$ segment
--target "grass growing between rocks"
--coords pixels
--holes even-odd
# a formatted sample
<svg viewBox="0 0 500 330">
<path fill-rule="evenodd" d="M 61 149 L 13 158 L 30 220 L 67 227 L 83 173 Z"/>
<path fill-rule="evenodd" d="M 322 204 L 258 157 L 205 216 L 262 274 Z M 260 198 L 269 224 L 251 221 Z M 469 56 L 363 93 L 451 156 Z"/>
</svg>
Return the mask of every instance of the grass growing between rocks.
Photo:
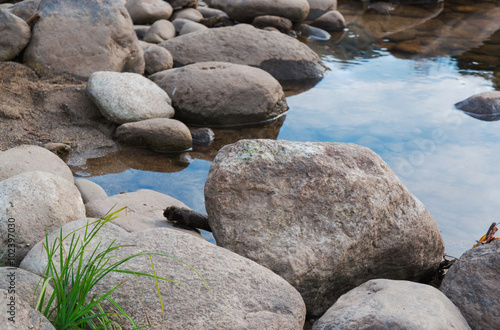
<svg viewBox="0 0 500 330">
<path fill-rule="evenodd" d="M 47 256 L 48 262 L 41 285 L 41 292 L 36 305 L 36 309 L 52 322 L 56 329 L 121 329 L 121 326 L 109 317 L 116 315 L 125 317 L 133 329 L 140 329 L 151 325 L 138 326 L 135 322 L 119 304 L 111 298 L 111 294 L 125 282 L 117 283 L 115 287 L 103 294 L 96 294 L 90 297 L 92 289 L 110 272 L 116 272 L 134 275 L 137 280 L 142 276 L 154 278 L 162 310 L 163 328 L 165 327 L 165 312 L 158 284 L 159 280 L 184 285 L 181 283 L 157 276 L 151 255 L 156 255 L 171 258 L 180 262 L 188 267 L 198 275 L 208 289 L 208 285 L 199 272 L 186 263 L 174 257 L 158 253 L 143 251 L 118 260 L 112 253 L 117 250 L 132 245 L 115 245 L 115 239 L 108 245 L 102 247 L 100 241 L 93 249 L 89 246 L 103 226 L 117 217 L 116 214 L 125 208 L 113 212 L 109 211 L 107 215 L 101 219 L 86 223 L 84 235 L 76 235 L 76 230 L 63 237 L 62 229 L 61 227 L 59 237 L 50 244 L 47 232 L 43 246 Z M 149 256 L 153 274 L 117 269 L 122 265 L 132 259 L 144 255 Z M 116 312 L 106 312 L 102 304 L 106 301 L 116 308 Z M 50 282 L 54 290 L 50 297 L 47 292 L 47 287 Z M 69 242 L 69 248 L 64 247 L 63 242 Z M 48 300 L 43 308 L 46 295 Z"/>
</svg>

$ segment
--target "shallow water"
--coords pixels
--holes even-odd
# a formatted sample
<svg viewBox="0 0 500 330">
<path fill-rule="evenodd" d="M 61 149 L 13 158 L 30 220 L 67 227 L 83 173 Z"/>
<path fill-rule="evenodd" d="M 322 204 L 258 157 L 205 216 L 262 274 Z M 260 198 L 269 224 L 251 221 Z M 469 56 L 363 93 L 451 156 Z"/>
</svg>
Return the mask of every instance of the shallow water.
<svg viewBox="0 0 500 330">
<path fill-rule="evenodd" d="M 290 110 L 285 117 L 263 126 L 215 130 L 217 139 L 211 147 L 197 148 L 190 152 L 179 155 L 156 154 L 145 150 L 126 149 L 101 158 L 87 160 L 86 164 L 72 166 L 76 173 L 101 185 L 109 195 L 141 189 L 152 189 L 175 197 L 197 211 L 204 212 L 203 188 L 211 162 L 219 148 L 242 138 L 267 138 L 300 141 L 349 142 L 369 147 L 383 158 L 412 192 L 424 203 L 436 221 L 445 241 L 447 254 L 458 257 L 474 243 L 500 215 L 500 155 L 500 122 L 479 120 L 454 109 L 454 104 L 472 95 L 497 88 L 500 77 L 500 4 L 496 1 L 453 0 L 425 6 L 396 6 L 372 9 L 369 2 L 339 0 L 339 10 L 345 15 L 349 30 L 326 41 L 306 40 L 330 69 L 323 80 L 311 89 L 287 98 Z"/>
</svg>

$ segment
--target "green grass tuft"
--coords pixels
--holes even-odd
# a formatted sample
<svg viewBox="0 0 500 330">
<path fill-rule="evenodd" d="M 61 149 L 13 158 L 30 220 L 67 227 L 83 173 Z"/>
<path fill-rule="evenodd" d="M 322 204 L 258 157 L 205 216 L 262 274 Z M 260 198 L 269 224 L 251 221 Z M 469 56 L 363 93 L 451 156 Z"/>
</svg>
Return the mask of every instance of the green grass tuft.
<svg viewBox="0 0 500 330">
<path fill-rule="evenodd" d="M 48 262 L 41 285 L 41 292 L 35 308 L 51 321 L 56 329 L 122 329 L 110 316 L 119 315 L 126 318 L 133 329 L 138 329 L 152 325 L 138 326 L 122 307 L 111 298 L 111 294 L 125 282 L 119 283 L 106 293 L 90 297 L 90 293 L 93 287 L 109 273 L 114 272 L 133 274 L 138 280 L 138 276 L 144 276 L 154 278 L 162 309 L 162 316 L 165 314 L 158 284 L 159 280 L 182 284 L 156 275 L 151 255 L 164 256 L 178 261 L 195 271 L 209 290 L 208 285 L 199 272 L 186 263 L 172 256 L 144 251 L 131 255 L 117 261 L 113 260 L 112 252 L 131 245 L 114 245 L 115 241 L 104 247 L 102 252 L 98 252 L 101 242 L 92 250 L 87 248 L 92 240 L 103 226 L 117 217 L 116 214 L 125 208 L 114 212 L 110 210 L 106 216 L 93 222 L 87 221 L 84 235 L 76 235 L 76 230 L 63 237 L 62 227 L 58 237 L 50 244 L 47 232 L 43 246 L 48 258 Z M 123 264 L 132 259 L 143 255 L 148 255 L 151 261 L 153 274 L 144 273 L 117 269 Z M 44 307 L 47 285 L 51 282 L 54 290 Z M 114 312 L 105 311 L 102 304 L 103 300 L 109 303 L 117 310 Z M 70 241 L 67 251 L 62 244 L 66 241 Z M 59 266 L 55 261 L 59 252 Z"/>
</svg>

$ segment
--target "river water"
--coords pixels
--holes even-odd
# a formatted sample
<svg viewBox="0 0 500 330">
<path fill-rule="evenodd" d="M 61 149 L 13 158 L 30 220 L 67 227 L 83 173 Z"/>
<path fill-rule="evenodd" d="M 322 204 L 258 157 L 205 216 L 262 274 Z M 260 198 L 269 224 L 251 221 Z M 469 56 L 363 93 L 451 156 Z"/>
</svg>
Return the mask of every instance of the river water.
<svg viewBox="0 0 500 330">
<path fill-rule="evenodd" d="M 266 138 L 298 141 L 349 142 L 369 147 L 382 157 L 414 195 L 424 203 L 436 221 L 445 241 L 447 255 L 458 257 L 473 245 L 500 216 L 500 122 L 474 118 L 453 108 L 455 103 L 477 93 L 498 89 L 500 84 L 500 1 L 446 0 L 440 3 L 419 6 L 378 4 L 368 2 L 339 0 L 339 10 L 346 18 L 348 29 L 326 41 L 311 39 L 303 40 L 320 55 L 330 70 L 320 82 L 306 91 L 287 90 L 288 113 L 275 122 L 235 129 L 216 129 L 216 142 L 209 147 L 195 147 L 191 152 L 175 155 L 159 154 L 145 150 L 124 149 L 104 157 L 86 160 L 86 164 L 72 167 L 78 177 L 84 177 L 101 185 L 109 195 L 141 189 L 150 189 L 171 195 L 197 211 L 205 212 L 203 190 L 211 162 L 221 147 L 244 138 Z M 203 233 L 207 239 L 213 241 L 211 234 Z"/>
</svg>

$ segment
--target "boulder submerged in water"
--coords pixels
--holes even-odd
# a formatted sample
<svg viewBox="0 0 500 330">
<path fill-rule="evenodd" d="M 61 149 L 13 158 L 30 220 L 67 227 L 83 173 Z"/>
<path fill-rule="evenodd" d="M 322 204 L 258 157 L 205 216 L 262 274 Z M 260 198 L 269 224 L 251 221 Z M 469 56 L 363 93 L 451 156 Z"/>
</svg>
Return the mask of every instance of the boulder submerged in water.
<svg viewBox="0 0 500 330">
<path fill-rule="evenodd" d="M 500 91 L 488 91 L 490 92 L 485 92 L 474 95 L 462 101 L 455 104 L 456 108 L 462 111 L 466 114 L 474 118 L 486 121 L 495 121 L 500 120 Z"/>
<path fill-rule="evenodd" d="M 175 117 L 187 124 L 217 126 L 238 125 L 265 121 L 277 117 L 288 110 L 283 90 L 279 82 L 266 72 L 260 69 L 248 66 L 223 62 L 203 62 L 161 72 L 152 77 L 162 89 L 166 91 L 172 100 L 172 104 L 175 109 Z"/>
<path fill-rule="evenodd" d="M 242 140 L 220 150 L 211 167 L 205 186 L 205 202 L 210 224 L 217 244 L 255 261 L 283 277 L 301 293 L 311 316 L 320 316 L 345 292 L 373 278 L 424 280 L 438 269 L 444 250 L 444 243 L 436 224 L 424 205 L 411 194 L 379 156 L 367 148 L 351 144 L 335 143 L 306 143 L 266 140 Z"/>
</svg>

